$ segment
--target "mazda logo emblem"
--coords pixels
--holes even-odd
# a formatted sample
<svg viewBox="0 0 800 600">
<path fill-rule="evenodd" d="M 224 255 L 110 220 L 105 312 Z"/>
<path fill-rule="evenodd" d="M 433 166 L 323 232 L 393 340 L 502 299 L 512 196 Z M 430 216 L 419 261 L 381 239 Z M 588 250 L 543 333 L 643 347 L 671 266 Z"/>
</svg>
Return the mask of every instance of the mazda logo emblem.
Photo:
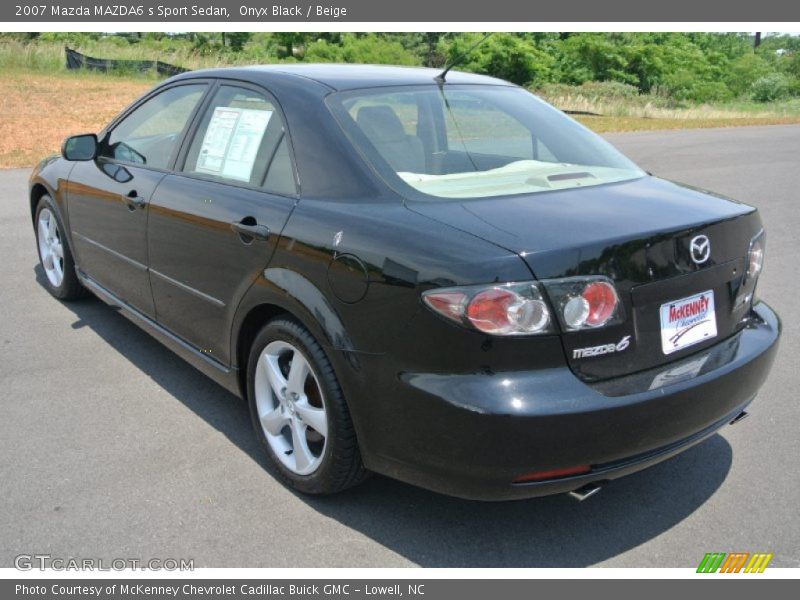
<svg viewBox="0 0 800 600">
<path fill-rule="evenodd" d="M 709 238 L 704 235 L 698 235 L 691 239 L 690 246 L 690 254 L 694 263 L 699 265 L 704 263 L 709 259 L 711 247 Z"/>
</svg>

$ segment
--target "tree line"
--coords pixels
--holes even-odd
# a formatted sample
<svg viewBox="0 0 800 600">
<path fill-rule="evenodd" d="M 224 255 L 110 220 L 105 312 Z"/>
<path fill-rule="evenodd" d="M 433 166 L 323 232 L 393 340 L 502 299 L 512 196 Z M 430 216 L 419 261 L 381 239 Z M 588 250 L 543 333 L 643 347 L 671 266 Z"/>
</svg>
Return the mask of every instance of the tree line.
<svg viewBox="0 0 800 600">
<path fill-rule="evenodd" d="M 58 33 L 24 34 L 30 42 L 38 39 L 74 43 L 108 41 L 120 46 L 131 45 L 152 49 L 160 60 L 169 60 L 171 54 L 181 52 L 233 63 L 326 62 L 414 65 L 442 67 L 464 53 L 459 69 L 493 75 L 534 89 L 550 85 L 581 85 L 590 82 L 612 82 L 637 93 L 657 95 L 677 101 L 718 102 L 744 98 L 765 102 L 800 95 L 800 37 L 788 35 L 735 33 L 494 33 L 474 48 L 484 33 L 265 33 L 229 32 L 175 34 L 155 33 L 100 34 L 96 33 Z"/>
</svg>

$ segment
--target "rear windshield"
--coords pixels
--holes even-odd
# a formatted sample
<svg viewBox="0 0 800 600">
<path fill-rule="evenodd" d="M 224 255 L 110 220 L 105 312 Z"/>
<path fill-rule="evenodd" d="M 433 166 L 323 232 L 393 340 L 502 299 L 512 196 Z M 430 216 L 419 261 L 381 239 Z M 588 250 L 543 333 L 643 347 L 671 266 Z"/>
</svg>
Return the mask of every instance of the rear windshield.
<svg viewBox="0 0 800 600">
<path fill-rule="evenodd" d="M 350 138 L 375 169 L 398 191 L 425 199 L 478 198 L 523 194 L 597 185 L 643 177 L 645 173 L 601 138 L 565 115 L 521 88 L 498 86 L 432 86 L 388 88 L 339 93 L 331 96 L 329 102 Z"/>
</svg>

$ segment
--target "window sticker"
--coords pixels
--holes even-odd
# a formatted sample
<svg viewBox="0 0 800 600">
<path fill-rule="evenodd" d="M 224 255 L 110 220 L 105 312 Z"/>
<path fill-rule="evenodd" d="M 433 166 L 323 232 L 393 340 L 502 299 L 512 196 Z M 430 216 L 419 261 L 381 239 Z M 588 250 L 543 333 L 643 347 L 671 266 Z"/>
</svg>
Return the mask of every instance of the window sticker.
<svg viewBox="0 0 800 600">
<path fill-rule="evenodd" d="M 208 126 L 197 161 L 195 171 L 241 181 L 249 181 L 260 145 L 273 111 L 225 107 L 216 107 Z"/>
</svg>

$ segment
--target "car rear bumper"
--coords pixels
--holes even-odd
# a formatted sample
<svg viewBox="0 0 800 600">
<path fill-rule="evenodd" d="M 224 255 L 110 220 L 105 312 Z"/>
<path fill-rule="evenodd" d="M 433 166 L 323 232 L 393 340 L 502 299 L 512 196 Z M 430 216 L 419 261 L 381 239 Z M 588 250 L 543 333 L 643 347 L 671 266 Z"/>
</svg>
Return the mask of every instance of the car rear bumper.
<svg viewBox="0 0 800 600">
<path fill-rule="evenodd" d="M 407 373 L 400 375 L 400 389 L 396 400 L 403 408 L 393 412 L 393 422 L 384 425 L 380 443 L 364 456 L 370 468 L 401 480 L 450 495 L 479 500 L 517 499 L 573 491 L 590 483 L 611 480 L 656 464 L 702 441 L 735 418 L 755 396 L 771 369 L 781 333 L 777 315 L 764 303 L 755 306 L 749 324 L 742 331 L 708 349 L 664 367 L 590 385 L 578 379 L 567 367 L 532 371 L 459 375 Z M 519 475 L 590 464 L 590 473 L 521 484 L 512 483 Z"/>
</svg>

